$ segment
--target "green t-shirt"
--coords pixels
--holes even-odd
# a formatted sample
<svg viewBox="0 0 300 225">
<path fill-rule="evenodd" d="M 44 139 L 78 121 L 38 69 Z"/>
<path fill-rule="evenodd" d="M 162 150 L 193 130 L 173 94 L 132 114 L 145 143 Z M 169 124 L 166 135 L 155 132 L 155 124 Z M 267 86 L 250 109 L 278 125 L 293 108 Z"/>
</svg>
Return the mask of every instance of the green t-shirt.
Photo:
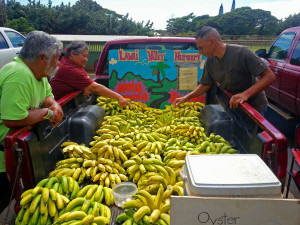
<svg viewBox="0 0 300 225">
<path fill-rule="evenodd" d="M 32 72 L 29 68 L 20 58 L 16 57 L 12 62 L 8 64 L 1 68 L 0 73 L 0 141 L 3 145 L 4 138 L 10 130 L 10 129 L 5 126 L 2 121 L 3 119 L 8 120 L 20 120 L 26 118 L 28 115 L 28 110 L 40 108 L 43 104 L 46 97 L 53 97 L 51 90 L 51 87 L 48 82 L 47 78 L 43 78 L 39 81 L 35 78 Z M 0 172 L 5 172 L 4 153 L 0 150 Z"/>
<path fill-rule="evenodd" d="M 260 59 L 252 50 L 245 46 L 226 44 L 226 50 L 224 56 L 220 59 L 215 56 L 209 57 L 206 61 L 203 73 L 199 83 L 206 85 L 211 85 L 215 81 L 219 83 L 226 90 L 235 94 L 240 93 L 246 90 L 258 81 L 256 77 L 266 70 L 268 66 L 265 62 Z M 252 97 L 247 102 L 253 107 L 259 112 L 260 112 L 266 107 L 267 103 L 267 99 L 264 91 L 263 91 Z"/>
</svg>

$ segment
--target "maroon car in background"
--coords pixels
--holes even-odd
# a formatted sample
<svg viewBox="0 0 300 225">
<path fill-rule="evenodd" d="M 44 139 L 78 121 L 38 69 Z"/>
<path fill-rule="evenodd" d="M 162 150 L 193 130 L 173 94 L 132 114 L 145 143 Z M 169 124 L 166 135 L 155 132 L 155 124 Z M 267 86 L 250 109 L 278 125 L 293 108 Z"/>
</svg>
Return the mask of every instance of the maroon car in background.
<svg viewBox="0 0 300 225">
<path fill-rule="evenodd" d="M 293 27 L 283 31 L 276 40 L 270 48 L 268 52 L 264 49 L 257 50 L 256 53 L 259 56 L 265 59 L 274 73 L 276 77 L 276 81 L 271 84 L 266 90 L 267 96 L 271 103 L 272 103 L 279 107 L 287 113 L 293 117 L 300 117 L 300 27 Z"/>
</svg>

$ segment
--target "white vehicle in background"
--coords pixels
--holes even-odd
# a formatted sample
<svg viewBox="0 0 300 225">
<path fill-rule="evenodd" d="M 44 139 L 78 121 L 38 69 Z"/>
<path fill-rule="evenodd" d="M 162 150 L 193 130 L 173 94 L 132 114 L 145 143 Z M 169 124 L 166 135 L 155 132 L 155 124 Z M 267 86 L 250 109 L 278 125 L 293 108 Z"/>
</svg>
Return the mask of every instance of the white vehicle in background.
<svg viewBox="0 0 300 225">
<path fill-rule="evenodd" d="M 18 56 L 19 53 L 24 42 L 25 37 L 20 33 L 12 29 L 4 27 L 0 27 L 0 68 L 11 61 L 14 57 Z"/>
</svg>

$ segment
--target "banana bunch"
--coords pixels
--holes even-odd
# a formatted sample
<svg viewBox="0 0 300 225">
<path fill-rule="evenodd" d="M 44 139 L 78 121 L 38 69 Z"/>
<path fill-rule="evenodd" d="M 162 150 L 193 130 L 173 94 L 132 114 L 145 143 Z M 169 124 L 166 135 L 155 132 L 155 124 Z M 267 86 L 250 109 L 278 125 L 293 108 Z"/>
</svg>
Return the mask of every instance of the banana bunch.
<svg viewBox="0 0 300 225">
<path fill-rule="evenodd" d="M 70 158 L 74 157 L 78 158 L 91 159 L 95 159 L 96 157 L 91 151 L 89 148 L 83 145 L 78 145 L 77 143 L 71 142 L 65 142 L 60 146 L 63 147 L 62 152 Z"/>
<path fill-rule="evenodd" d="M 185 159 L 181 159 L 171 158 L 166 160 L 165 165 L 167 167 L 169 167 L 174 171 L 176 178 L 177 181 L 180 177 L 179 172 L 181 170 L 185 163 Z"/>
<path fill-rule="evenodd" d="M 140 156 L 136 155 L 129 160 L 123 163 L 122 168 L 127 168 L 127 172 L 130 180 L 139 185 L 139 183 L 146 179 L 147 179 L 146 174 L 150 172 L 155 172 L 156 174 L 158 170 L 159 172 L 162 167 L 163 169 L 163 163 L 160 159 L 154 158 L 141 158 Z"/>
<path fill-rule="evenodd" d="M 92 224 L 100 224 L 102 225 L 107 224 L 107 225 L 110 223 L 111 213 L 110 209 L 107 206 L 97 202 L 93 202 L 92 200 L 83 198 L 82 197 L 78 197 L 70 202 L 66 207 L 63 213 L 56 219 L 55 220 L 54 224 L 81 224 L 85 225 Z"/>
<path fill-rule="evenodd" d="M 200 121 L 198 116 L 183 116 L 179 118 L 175 118 L 172 122 L 172 124 L 177 125 L 184 124 L 188 124 L 192 126 L 200 127 L 204 130 L 202 123 Z"/>
<path fill-rule="evenodd" d="M 183 150 L 192 151 L 196 151 L 197 145 L 198 147 L 197 143 L 193 143 L 182 138 L 170 138 L 167 142 L 165 146 L 166 146 L 164 154 L 171 150 Z M 201 142 L 202 141 L 198 142 L 201 143 Z"/>
<path fill-rule="evenodd" d="M 170 224 L 170 217 L 169 213 L 170 209 L 170 201 L 168 197 L 165 202 L 163 199 L 165 193 L 164 188 L 161 183 L 158 190 L 157 195 L 153 197 L 151 194 L 144 190 L 140 190 L 133 196 L 135 199 L 125 202 L 122 207 L 125 211 L 125 213 L 121 214 L 117 217 L 116 221 L 125 221 L 126 224 L 131 222 L 145 224 L 155 224 L 159 219 L 162 220 L 163 224 Z"/>
<path fill-rule="evenodd" d="M 99 184 L 105 186 L 109 187 L 113 187 L 114 185 L 123 181 L 127 181 L 128 179 L 126 175 L 127 174 L 125 170 L 116 162 L 111 161 L 113 160 L 102 158 L 98 158 L 98 160 L 87 160 L 83 162 L 83 169 L 86 176 L 84 178 L 89 179 L 93 182 L 99 182 Z"/>
<path fill-rule="evenodd" d="M 130 102 L 131 106 L 126 105 L 128 106 L 126 106 L 126 110 L 130 110 L 134 112 L 141 112 L 145 111 L 148 107 L 145 103 L 136 101 L 128 100 Z"/>
<path fill-rule="evenodd" d="M 190 141 L 195 143 L 198 140 L 204 135 L 204 128 L 199 126 L 195 126 L 187 124 L 180 124 L 176 126 L 172 131 L 171 137 L 177 137 L 181 136 L 185 139 L 184 140 Z"/>
<path fill-rule="evenodd" d="M 163 159 L 165 164 L 166 162 L 166 164 L 172 159 L 181 160 L 185 160 L 186 156 L 191 155 L 197 155 L 202 154 L 197 151 L 193 150 L 194 151 L 184 150 L 175 150 L 171 149 L 173 150 L 169 150 L 165 152 L 164 151 L 164 155 Z"/>
<path fill-rule="evenodd" d="M 18 224 L 53 224 L 52 221 L 59 217 L 59 211 L 65 207 L 70 201 L 68 198 L 54 190 L 53 188 L 49 189 L 45 187 L 37 186 L 35 188 L 27 190 L 21 195 L 21 199 L 20 204 L 22 208 L 18 214 L 15 223 Z"/>
<path fill-rule="evenodd" d="M 96 143 L 93 147 L 92 152 L 97 155 L 97 158 L 102 158 L 109 159 L 114 162 L 116 162 L 120 165 L 122 165 L 122 163 L 128 160 L 126 154 L 120 149 L 123 148 L 122 145 L 125 145 L 124 149 L 130 146 L 134 147 L 132 146 L 134 145 L 130 142 L 125 140 L 124 141 L 120 141 L 114 140 L 109 143 L 106 142 L 108 141 L 100 141 Z M 122 148 L 115 146 L 112 145 L 118 145 Z"/>
<path fill-rule="evenodd" d="M 166 106 L 166 109 L 162 110 L 165 113 L 167 113 L 176 118 L 187 117 L 198 117 L 200 114 L 200 112 L 192 109 L 186 108 L 179 108 L 175 107 L 172 105 L 168 106 Z"/>
<path fill-rule="evenodd" d="M 188 110 L 188 109 L 200 112 L 205 105 L 204 103 L 198 102 L 186 102 L 182 104 L 181 103 L 180 108 L 182 108 Z M 169 106 L 166 106 L 166 109 L 173 110 L 175 108 L 173 104 Z"/>
<path fill-rule="evenodd" d="M 91 200 L 92 202 L 96 202 L 100 203 L 105 202 L 106 205 L 109 206 L 114 204 L 114 198 L 111 192 L 111 188 L 105 187 L 107 186 L 93 184 L 89 184 L 89 185 L 84 186 L 77 194 L 76 198 L 84 198 L 87 200 Z"/>
<path fill-rule="evenodd" d="M 119 114 L 122 109 L 119 104 L 117 100 L 101 96 L 97 98 L 97 105 L 101 107 L 104 111 L 105 110 L 106 115 L 115 115 Z"/>
<path fill-rule="evenodd" d="M 119 122 L 114 122 L 114 124 L 107 124 L 100 126 L 102 127 L 95 132 L 99 135 L 100 135 L 100 140 L 110 139 L 115 138 L 113 139 L 117 139 L 124 136 L 124 135 L 123 131 L 121 134 L 119 127 L 120 126 L 121 126 Z M 122 124 L 125 123 L 124 121 Z M 117 124 L 119 125 L 116 125 Z"/>
<path fill-rule="evenodd" d="M 150 193 L 153 194 L 157 193 L 157 191 L 161 184 L 162 184 L 165 189 L 168 189 L 169 184 L 170 185 L 174 187 L 174 194 L 177 194 L 176 193 L 181 196 L 183 195 L 183 183 L 181 180 L 180 176 L 176 175 L 176 174 L 173 170 L 173 169 L 168 166 L 156 166 L 157 169 L 158 167 L 159 172 L 150 172 L 142 176 L 138 185 L 139 190 L 145 190 Z M 178 188 L 174 186 L 179 186 L 182 188 Z"/>
<path fill-rule="evenodd" d="M 49 189 L 50 190 L 52 189 L 60 194 L 65 196 L 69 199 L 71 200 L 75 198 L 80 188 L 78 182 L 74 179 L 72 177 L 60 176 L 59 178 L 55 177 L 46 178 L 40 181 L 36 186 L 36 187 L 40 187 Z"/>
</svg>

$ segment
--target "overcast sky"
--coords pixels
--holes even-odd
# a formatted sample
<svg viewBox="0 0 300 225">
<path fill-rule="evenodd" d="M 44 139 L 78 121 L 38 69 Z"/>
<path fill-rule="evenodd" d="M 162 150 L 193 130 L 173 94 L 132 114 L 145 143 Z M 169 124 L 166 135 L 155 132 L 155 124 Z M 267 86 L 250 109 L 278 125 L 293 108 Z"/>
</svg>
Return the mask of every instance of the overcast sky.
<svg viewBox="0 0 300 225">
<path fill-rule="evenodd" d="M 215 16 L 218 14 L 220 5 L 223 4 L 224 13 L 229 12 L 232 4 L 232 0 L 209 0 L 205 1 L 197 0 L 150 0 L 146 1 L 140 0 L 93 0 L 95 1 L 104 8 L 112 10 L 119 14 L 124 15 L 129 13 L 129 18 L 132 18 L 136 22 L 148 21 L 149 20 L 153 22 L 154 29 L 165 29 L 168 19 L 180 17 L 194 13 L 195 16 L 199 16 L 207 14 L 210 16 Z M 236 8 L 247 6 L 251 7 L 253 9 L 262 9 L 271 12 L 272 15 L 279 19 L 283 19 L 292 14 L 300 13 L 300 0 L 235 0 Z M 52 5 L 59 5 L 61 2 L 74 4 L 77 0 L 52 0 Z M 23 4 L 27 4 L 28 0 L 15 0 Z M 43 4 L 47 4 L 49 0 L 39 0 Z"/>
</svg>

